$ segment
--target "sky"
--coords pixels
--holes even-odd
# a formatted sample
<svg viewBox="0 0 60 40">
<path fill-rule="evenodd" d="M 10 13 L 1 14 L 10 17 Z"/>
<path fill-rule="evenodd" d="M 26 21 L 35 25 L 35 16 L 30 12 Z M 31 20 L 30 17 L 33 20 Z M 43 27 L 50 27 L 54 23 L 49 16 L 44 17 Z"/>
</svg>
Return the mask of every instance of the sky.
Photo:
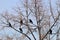
<svg viewBox="0 0 60 40">
<path fill-rule="evenodd" d="M 19 0 L 0 0 L 0 13 L 6 10 L 11 11 L 13 7 L 14 7 L 18 6 L 16 5 L 19 4 Z M 54 4 L 55 0 L 52 0 L 52 5 L 54 5 L 53 2 Z M 45 0 L 46 2 L 46 4 L 48 4 L 47 0 Z M 20 0 L 20 1 L 21 1 L 22 0 Z M 20 3 L 20 5 L 21 5 L 21 4 Z"/>
<path fill-rule="evenodd" d="M 10 11 L 11 11 L 13 7 L 17 6 L 17 5 L 19 2 L 19 0 L 0 0 L 0 13 L 1 13 L 7 10 Z M 7 32 L 4 28 L 5 31 L 1 30 L 3 31 L 0 31 L 0 36 L 6 34 L 8 35 L 10 33 L 11 36 L 13 32 L 11 34 L 11 29 L 10 32 L 7 28 L 8 31 Z M 13 29 L 13 31 L 14 31 L 14 30 Z M 16 31 L 15 30 L 15 32 L 16 32 Z"/>
<path fill-rule="evenodd" d="M 13 7 L 17 6 L 18 3 L 19 3 L 19 0 L 0 0 L 0 13 L 6 10 L 11 11 Z M 6 30 L 5 31 L 6 33 L 9 34 L 9 33 L 12 34 L 13 32 L 12 33 L 7 29 L 8 31 L 6 32 Z M 52 4 L 54 8 L 55 5 L 54 5 L 54 2 L 55 0 L 52 0 Z M 3 33 L 3 31 L 0 32 L 0 34 L 4 35 L 2 33 Z M 48 3 L 47 3 L 47 0 L 45 4 L 47 5 Z M 21 4 L 20 4 L 21 5 Z M 14 30 L 13 30 L 14 31 Z M 15 33 L 15 32 L 14 32 Z M 5 33 L 4 34 L 5 34 Z M 18 34 L 19 34 L 19 33 Z"/>
<path fill-rule="evenodd" d="M 19 1 L 20 0 L 0 0 L 0 13 L 6 10 L 11 11 L 13 7 L 15 7 Z"/>
</svg>

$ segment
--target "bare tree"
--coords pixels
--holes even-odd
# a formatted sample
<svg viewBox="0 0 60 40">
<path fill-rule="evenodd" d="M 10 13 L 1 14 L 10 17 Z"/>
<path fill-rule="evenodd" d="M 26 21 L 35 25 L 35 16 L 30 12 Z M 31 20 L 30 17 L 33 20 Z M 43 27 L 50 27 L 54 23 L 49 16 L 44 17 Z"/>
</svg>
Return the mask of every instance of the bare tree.
<svg viewBox="0 0 60 40">
<path fill-rule="evenodd" d="M 53 11 L 52 4 L 51 4 L 51 0 L 49 0 L 49 7 L 48 8 L 47 7 L 46 8 L 44 8 L 45 7 L 43 2 L 43 0 L 25 0 L 24 2 L 23 0 L 20 0 L 21 1 L 24 8 L 23 9 L 21 7 L 18 7 L 16 9 L 14 8 L 15 11 L 17 12 L 17 15 L 16 16 L 14 14 L 9 14 L 9 12 L 5 12 L 5 14 L 3 13 L 3 14 L 1 14 L 1 24 L 0 24 L 2 26 L 2 30 L 3 28 L 7 27 L 7 28 L 11 28 L 14 29 L 16 31 L 22 34 L 20 35 L 20 40 L 25 40 L 26 39 L 28 40 L 29 39 L 30 40 L 34 39 L 34 40 L 43 40 L 46 39 L 46 40 L 49 40 L 50 39 L 51 40 L 51 39 L 48 37 L 50 35 L 50 33 L 53 35 L 53 31 L 52 30 L 53 27 L 57 26 L 58 24 L 57 24 L 59 22 L 59 16 L 60 16 L 60 13 L 58 9 L 58 6 L 56 7 L 57 13 L 55 14 L 55 12 Z M 36 38 L 36 36 L 35 33 L 39 33 L 37 34 L 39 38 Z M 10 37 L 7 36 L 9 38 L 7 39 L 8 40 L 8 39 L 12 39 Z M 31 34 L 33 38 L 30 37 Z M 53 20 L 51 21 L 51 20 Z M 27 29 L 25 30 L 25 29 Z M 28 37 L 26 38 L 26 37 Z M 49 11 L 49 12 L 48 11 Z M 58 26 L 59 27 L 59 26 Z M 27 38 L 28 38 L 28 39 Z"/>
</svg>

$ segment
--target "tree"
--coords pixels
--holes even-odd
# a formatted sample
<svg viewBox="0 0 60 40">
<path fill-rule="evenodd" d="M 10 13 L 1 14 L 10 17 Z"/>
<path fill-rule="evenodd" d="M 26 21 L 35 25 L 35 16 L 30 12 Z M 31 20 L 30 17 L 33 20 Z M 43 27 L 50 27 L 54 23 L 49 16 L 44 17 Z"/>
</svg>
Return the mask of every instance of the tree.
<svg viewBox="0 0 60 40">
<path fill-rule="evenodd" d="M 49 0 L 49 7 L 47 8 L 47 6 L 46 7 L 44 6 L 43 0 L 25 0 L 25 1 L 22 1 L 22 4 L 24 8 L 23 9 L 21 7 L 17 7 L 17 9 L 14 9 L 17 12 L 17 15 L 16 16 L 14 14 L 9 14 L 8 12 L 5 12 L 5 14 L 1 14 L 1 15 L 3 18 L 1 18 L 2 21 L 1 22 L 3 23 L 1 25 L 3 24 L 6 24 L 6 27 L 8 27 L 9 28 L 9 26 L 12 26 L 10 28 L 14 29 L 16 31 L 20 33 L 22 33 L 20 34 L 21 35 L 20 38 L 22 40 L 26 39 L 27 40 L 29 39 L 29 40 L 33 40 L 34 39 L 34 40 L 43 40 L 46 39 L 49 40 L 48 34 L 49 35 L 49 32 L 52 32 L 52 35 L 53 35 L 53 31 L 50 30 L 54 27 L 55 28 L 55 26 L 59 25 L 57 24 L 57 22 L 59 23 L 58 19 L 59 20 L 60 13 L 59 11 L 58 8 L 55 9 L 57 10 L 57 13 L 56 13 L 53 11 L 53 8 L 52 9 L 51 0 Z M 39 38 L 36 38 L 36 36 L 35 33 L 39 33 L 37 34 Z M 2 27 L 5 28 L 5 25 L 3 25 Z M 30 37 L 32 35 L 33 38 Z M 3 21 L 4 18 L 5 22 Z M 8 25 L 9 23 L 10 25 Z M 20 31 L 23 31 L 23 32 Z M 50 11 L 48 12 L 48 11 Z M 51 21 L 51 20 L 53 20 Z M 5 23 L 5 22 L 7 22 Z M 22 29 L 24 29 L 22 30 Z M 27 29 L 25 30 L 25 29 Z M 26 37 L 28 37 L 26 38 Z M 27 38 L 29 38 L 27 39 Z M 48 10 L 49 9 L 49 10 Z M 23 10 L 24 10 L 24 11 Z M 7 23 L 7 24 L 6 23 Z M 4 27 L 3 26 L 4 26 Z M 18 30 L 19 29 L 19 30 Z M 22 35 L 21 34 L 22 34 Z"/>
</svg>

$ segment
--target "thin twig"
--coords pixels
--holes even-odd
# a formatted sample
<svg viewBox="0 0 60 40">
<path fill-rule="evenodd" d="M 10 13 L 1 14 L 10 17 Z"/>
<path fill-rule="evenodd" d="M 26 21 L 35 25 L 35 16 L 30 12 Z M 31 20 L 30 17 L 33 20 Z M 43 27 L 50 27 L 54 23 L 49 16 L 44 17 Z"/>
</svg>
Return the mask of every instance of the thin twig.
<svg viewBox="0 0 60 40">
<path fill-rule="evenodd" d="M 32 39 L 24 33 L 17 30 L 13 27 L 11 27 L 11 28 L 20 33 L 24 35 L 30 40 Z"/>
<path fill-rule="evenodd" d="M 12 28 L 16 31 L 24 35 L 30 40 L 32 39 L 24 33 L 23 33 L 19 31 L 13 27 L 10 28 Z M 8 22 L 9 22 L 7 18 L 6 17 L 2 15 L 2 17 L 4 17 L 7 21 Z"/>
<path fill-rule="evenodd" d="M 55 24 L 59 18 L 60 14 L 58 14 L 58 16 L 55 21 L 53 25 L 51 27 L 46 34 L 42 39 L 42 40 L 46 37 L 49 32 L 50 29 L 54 27 Z"/>
</svg>

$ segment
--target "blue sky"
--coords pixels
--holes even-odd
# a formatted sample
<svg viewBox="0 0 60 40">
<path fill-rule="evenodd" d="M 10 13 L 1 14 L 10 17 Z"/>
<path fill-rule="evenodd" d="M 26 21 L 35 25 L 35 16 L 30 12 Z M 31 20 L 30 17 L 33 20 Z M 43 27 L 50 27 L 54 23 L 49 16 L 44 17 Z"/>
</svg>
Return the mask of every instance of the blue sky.
<svg viewBox="0 0 60 40">
<path fill-rule="evenodd" d="M 0 14 L 2 11 L 9 10 L 9 11 L 12 10 L 12 8 L 16 6 L 19 1 L 20 0 L 0 0 Z"/>
<path fill-rule="evenodd" d="M 18 3 L 21 1 L 22 0 L 18 1 L 20 0 L 0 0 L 0 13 L 6 10 L 11 11 L 13 7 L 16 7 L 18 5 L 16 4 L 22 5 Z M 54 5 L 55 0 L 51 0 L 53 5 Z M 46 2 L 47 5 L 49 3 L 47 1 L 49 0 L 45 0 Z"/>
<path fill-rule="evenodd" d="M 13 7 L 16 7 L 19 2 L 19 0 L 0 0 L 0 13 L 6 10 L 11 11 Z M 54 2 L 55 4 L 55 0 L 52 0 L 52 6 L 55 10 L 55 6 L 54 8 L 55 5 Z M 48 0 L 47 1 L 45 0 L 45 4 L 48 5 Z M 9 30 L 8 32 L 4 31 L 8 34 L 10 33 L 11 35 L 11 32 Z M 2 33 L 1 31 L 0 35 Z M 20 3 L 20 5 L 21 5 L 21 4 Z"/>
</svg>

